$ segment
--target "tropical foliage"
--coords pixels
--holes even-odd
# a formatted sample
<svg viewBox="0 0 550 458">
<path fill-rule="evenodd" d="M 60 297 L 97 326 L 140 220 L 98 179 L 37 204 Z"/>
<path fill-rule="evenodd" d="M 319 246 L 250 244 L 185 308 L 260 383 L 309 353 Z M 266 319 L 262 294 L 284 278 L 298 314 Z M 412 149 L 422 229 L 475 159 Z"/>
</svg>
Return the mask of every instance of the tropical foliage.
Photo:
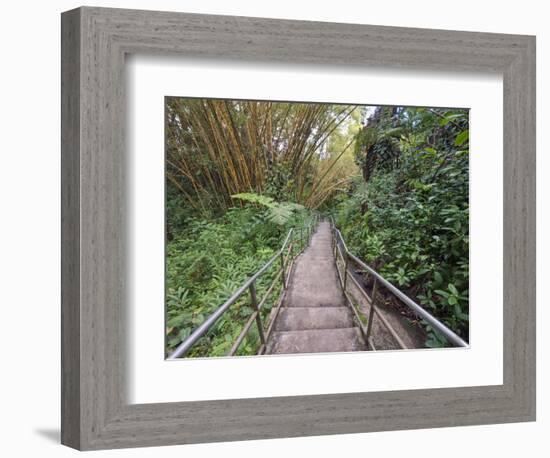
<svg viewBox="0 0 550 458">
<path fill-rule="evenodd" d="M 351 250 L 371 264 L 387 278 L 462 336 L 468 337 L 469 298 L 468 285 L 469 192 L 468 110 L 316 104 L 198 99 L 168 98 L 166 105 L 166 197 L 167 233 L 166 262 L 167 352 L 171 351 L 214 311 L 254 272 L 277 252 L 288 230 L 307 221 L 314 210 L 333 215 Z M 220 356 L 226 354 L 252 312 L 248 296 L 244 295 L 193 348 L 189 356 Z M 258 347 L 258 336 L 254 330 L 239 348 L 239 354 L 254 354 Z M 422 322 L 427 334 L 426 346 L 444 346 L 447 342 Z M 277 272 L 273 267 L 258 282 L 258 296 L 264 292 Z M 277 295 L 277 289 L 261 312 L 268 315 Z"/>
<path fill-rule="evenodd" d="M 356 158 L 362 169 L 362 177 L 355 180 L 348 194 L 338 195 L 335 210 L 336 219 L 351 249 L 381 272 L 386 278 L 410 295 L 462 336 L 468 337 L 469 242 L 468 147 L 468 114 L 466 110 L 440 110 L 420 108 L 393 108 L 384 107 L 377 110 L 359 136 L 356 148 Z M 428 327 L 428 346 L 441 346 L 446 342 Z"/>
<path fill-rule="evenodd" d="M 268 197 L 252 194 L 243 194 L 238 197 L 249 202 L 245 207 L 231 208 L 221 217 L 207 219 L 188 217 L 181 224 L 174 237 L 168 241 L 166 252 L 167 351 L 171 351 L 224 302 L 255 272 L 279 250 L 284 238 L 291 227 L 305 225 L 311 214 L 300 205 L 281 204 Z M 245 294 L 217 323 L 215 327 L 193 348 L 189 356 L 221 356 L 226 354 L 252 312 L 249 296 Z M 276 275 L 279 264 L 275 263 L 256 283 L 258 297 L 262 297 Z M 258 349 L 258 331 L 254 326 L 249 336 L 239 349 L 240 354 L 254 354 Z M 281 285 L 277 284 L 262 310 L 264 318 L 268 315 L 280 290 Z M 170 208 L 186 205 L 183 198 L 177 195 L 170 198 Z"/>
</svg>

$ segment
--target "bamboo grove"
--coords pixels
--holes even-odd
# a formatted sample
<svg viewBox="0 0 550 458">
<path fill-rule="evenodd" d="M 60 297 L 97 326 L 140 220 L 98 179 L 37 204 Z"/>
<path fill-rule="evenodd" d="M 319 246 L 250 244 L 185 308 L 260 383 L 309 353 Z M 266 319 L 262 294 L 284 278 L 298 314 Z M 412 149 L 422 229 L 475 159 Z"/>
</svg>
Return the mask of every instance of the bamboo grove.
<svg viewBox="0 0 550 458">
<path fill-rule="evenodd" d="M 170 98 L 167 104 L 166 116 L 167 152 L 167 178 L 185 197 L 186 203 L 198 210 L 215 208 L 223 211 L 234 204 L 231 195 L 245 192 L 266 193 L 281 196 L 310 208 L 317 208 L 349 180 L 349 176 L 343 176 L 341 168 L 336 166 L 340 157 L 353 146 L 354 138 L 336 155 L 326 160 L 320 160 L 319 149 L 326 145 L 331 135 L 351 117 L 358 107 L 349 105 L 307 104 L 274 102 L 240 101 Z"/>
</svg>

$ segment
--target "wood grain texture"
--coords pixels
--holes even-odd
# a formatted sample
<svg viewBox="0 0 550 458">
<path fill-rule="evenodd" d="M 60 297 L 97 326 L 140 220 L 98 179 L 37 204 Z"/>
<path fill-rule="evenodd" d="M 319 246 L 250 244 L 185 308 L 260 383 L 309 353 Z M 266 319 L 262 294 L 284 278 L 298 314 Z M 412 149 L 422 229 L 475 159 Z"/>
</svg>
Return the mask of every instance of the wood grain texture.
<svg viewBox="0 0 550 458">
<path fill-rule="evenodd" d="M 361 432 L 506 422 L 528 421 L 535 419 L 535 38 L 525 36 L 263 19 L 84 7 L 62 15 L 62 188 L 62 312 L 63 444 L 80 449 L 95 449 Z M 127 258 L 126 239 L 126 178 L 124 56 L 129 53 L 148 53 L 297 65 L 335 65 L 352 67 L 372 66 L 503 73 L 504 79 L 504 385 L 494 386 L 269 398 L 138 405 L 128 405 L 125 394 L 126 381 L 125 354 Z"/>
<path fill-rule="evenodd" d="M 62 219 L 61 223 L 62 239 L 61 248 L 62 264 L 61 279 L 62 285 L 61 298 L 62 302 L 61 351 L 62 366 L 61 383 L 62 418 L 61 429 L 62 442 L 76 448 L 80 445 L 80 350 L 79 327 L 80 323 L 79 238 L 80 230 L 79 197 L 80 166 L 79 162 L 80 138 L 80 16 L 78 11 L 70 11 L 63 16 L 61 35 L 61 79 L 62 98 L 61 105 L 62 121 L 61 144 L 62 167 L 61 174 L 61 203 Z"/>
</svg>

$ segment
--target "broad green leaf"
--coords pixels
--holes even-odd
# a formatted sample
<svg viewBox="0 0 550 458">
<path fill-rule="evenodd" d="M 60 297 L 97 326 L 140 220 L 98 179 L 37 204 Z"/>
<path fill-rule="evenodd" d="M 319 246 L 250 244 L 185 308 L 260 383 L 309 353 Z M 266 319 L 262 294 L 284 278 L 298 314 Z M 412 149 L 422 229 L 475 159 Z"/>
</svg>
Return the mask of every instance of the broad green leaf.
<svg viewBox="0 0 550 458">
<path fill-rule="evenodd" d="M 448 286 L 449 291 L 450 291 L 456 296 L 460 295 L 457 289 L 454 284 L 450 283 Z"/>
<path fill-rule="evenodd" d="M 462 146 L 469 138 L 469 130 L 464 130 L 458 134 L 455 140 L 455 146 Z"/>
</svg>

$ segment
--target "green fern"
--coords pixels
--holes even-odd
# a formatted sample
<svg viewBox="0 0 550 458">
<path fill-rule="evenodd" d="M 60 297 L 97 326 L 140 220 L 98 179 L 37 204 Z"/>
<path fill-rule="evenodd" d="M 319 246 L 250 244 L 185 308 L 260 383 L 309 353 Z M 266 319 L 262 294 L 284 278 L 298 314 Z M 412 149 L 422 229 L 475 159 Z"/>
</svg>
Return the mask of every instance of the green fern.
<svg viewBox="0 0 550 458">
<path fill-rule="evenodd" d="M 267 208 L 267 212 L 266 216 L 269 221 L 277 225 L 284 226 L 290 219 L 295 212 L 304 210 L 304 206 L 300 204 L 292 202 L 277 203 L 273 198 L 266 196 L 253 193 L 239 193 L 231 196 L 232 198 L 259 205 Z"/>
<path fill-rule="evenodd" d="M 287 206 L 282 204 L 273 207 L 269 209 L 267 217 L 269 221 L 273 223 L 281 226 L 285 225 L 292 216 L 293 210 Z"/>
<path fill-rule="evenodd" d="M 277 205 L 273 198 L 266 196 L 254 193 L 238 193 L 240 194 L 235 194 L 231 196 L 234 199 L 238 199 L 242 200 L 246 202 L 257 204 L 268 208 L 272 208 Z"/>
</svg>

